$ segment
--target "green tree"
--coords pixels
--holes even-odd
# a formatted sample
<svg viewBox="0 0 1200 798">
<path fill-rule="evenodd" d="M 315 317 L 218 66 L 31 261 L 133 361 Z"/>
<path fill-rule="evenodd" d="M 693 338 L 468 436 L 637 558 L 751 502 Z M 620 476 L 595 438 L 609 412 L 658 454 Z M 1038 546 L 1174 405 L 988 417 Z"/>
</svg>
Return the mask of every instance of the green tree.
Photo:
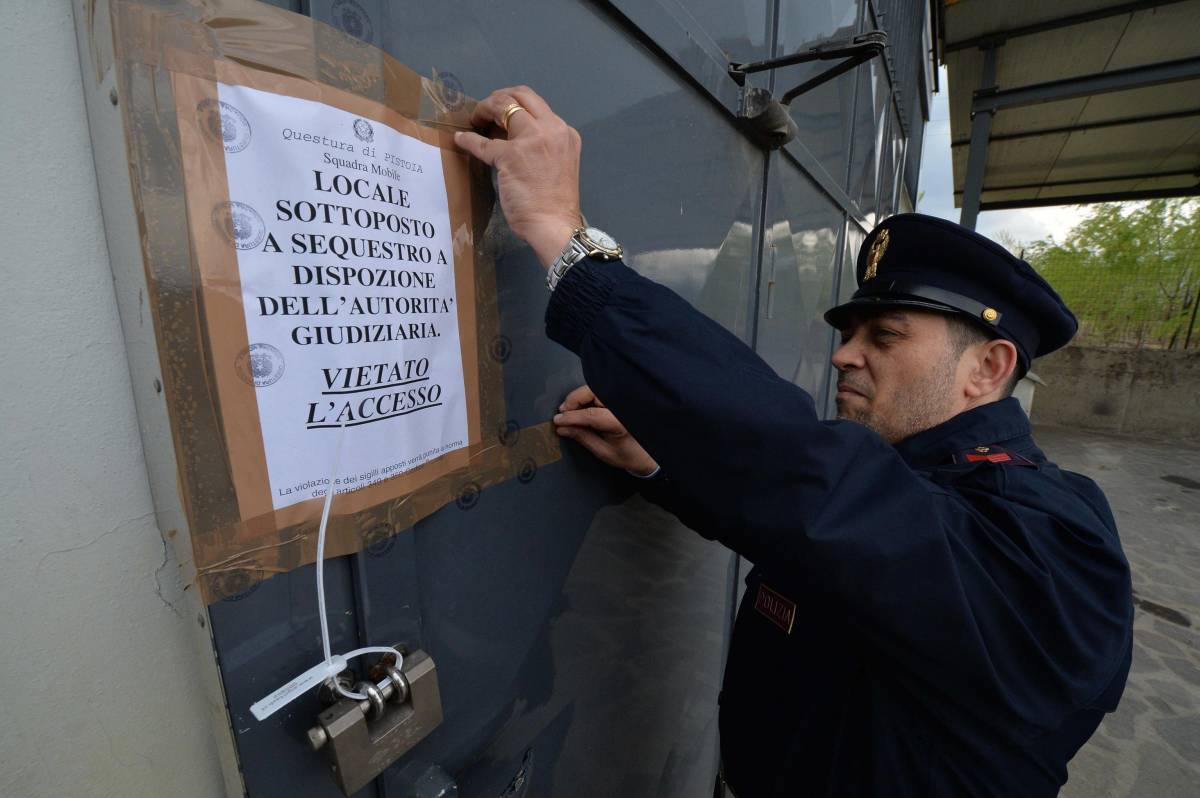
<svg viewBox="0 0 1200 798">
<path fill-rule="evenodd" d="M 1187 348 L 1200 346 L 1200 322 L 1196 319 L 1200 288 L 1200 202 L 1189 199 L 1168 199 L 1137 203 L 1094 205 L 1087 216 L 1059 244 L 1052 239 L 1033 242 L 1026 251 L 1027 259 L 1056 288 L 1081 321 L 1080 340 L 1112 346 Z"/>
</svg>

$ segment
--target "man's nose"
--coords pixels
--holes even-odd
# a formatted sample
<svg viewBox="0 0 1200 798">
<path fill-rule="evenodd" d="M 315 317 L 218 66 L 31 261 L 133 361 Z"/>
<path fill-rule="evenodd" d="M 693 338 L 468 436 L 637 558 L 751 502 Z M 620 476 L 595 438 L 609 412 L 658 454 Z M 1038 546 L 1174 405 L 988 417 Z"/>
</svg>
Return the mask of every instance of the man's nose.
<svg viewBox="0 0 1200 798">
<path fill-rule="evenodd" d="M 831 361 L 835 369 L 842 371 L 852 368 L 860 368 L 864 366 L 862 348 L 857 341 L 857 335 L 843 341 L 833 354 Z"/>
</svg>

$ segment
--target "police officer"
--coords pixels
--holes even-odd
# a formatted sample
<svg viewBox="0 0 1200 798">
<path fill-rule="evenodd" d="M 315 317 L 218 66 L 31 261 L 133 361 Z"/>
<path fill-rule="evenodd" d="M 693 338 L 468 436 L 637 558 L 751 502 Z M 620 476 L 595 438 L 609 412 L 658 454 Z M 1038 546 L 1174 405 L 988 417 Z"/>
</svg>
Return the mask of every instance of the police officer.
<svg viewBox="0 0 1200 798">
<path fill-rule="evenodd" d="M 723 774 L 736 796 L 1054 796 L 1067 778 L 1066 764 L 1118 702 L 1130 666 L 1132 622 L 1130 573 L 1106 499 L 1092 481 L 1051 464 L 1032 439 L 1027 418 L 1009 392 L 1032 359 L 1065 345 L 1077 322 L 1050 286 L 1025 263 L 990 241 L 952 223 L 915 214 L 892 216 L 870 232 L 860 252 L 854 298 L 825 314 L 843 341 L 836 353 L 838 421 L 819 420 L 811 396 L 774 373 L 751 349 L 668 290 L 625 267 L 613 238 L 581 223 L 578 201 L 579 136 L 527 87 L 494 92 L 475 109 L 475 126 L 505 129 L 506 138 L 460 132 L 457 144 L 496 169 L 505 218 L 548 268 L 547 333 L 580 356 L 588 385 L 571 393 L 554 419 L 559 431 L 606 461 L 645 478 L 644 491 L 702 535 L 720 541 L 755 563 L 737 618 L 720 701 Z"/>
</svg>

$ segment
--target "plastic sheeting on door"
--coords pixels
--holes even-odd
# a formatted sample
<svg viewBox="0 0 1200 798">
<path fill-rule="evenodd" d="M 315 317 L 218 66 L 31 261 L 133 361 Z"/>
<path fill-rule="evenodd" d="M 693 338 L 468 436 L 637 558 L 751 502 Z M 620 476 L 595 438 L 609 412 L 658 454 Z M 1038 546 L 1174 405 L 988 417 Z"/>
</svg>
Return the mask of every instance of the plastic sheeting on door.
<svg viewBox="0 0 1200 798">
<path fill-rule="evenodd" d="M 452 80 L 423 78 L 383 52 L 322 23 L 251 0 L 178 0 L 153 4 L 112 0 L 109 9 L 89 7 L 92 37 L 104 36 L 111 26 L 135 207 L 139 216 L 147 286 L 177 458 L 179 487 L 189 526 L 178 555 L 208 604 L 241 593 L 261 579 L 314 562 L 322 499 L 316 498 L 274 511 L 264 484 L 266 476 L 254 386 L 231 378 L 236 353 L 248 347 L 234 252 L 208 221 L 212 207 L 229 199 L 221 141 L 204 136 L 198 106 L 217 97 L 217 81 L 313 100 L 378 121 L 441 149 L 448 195 L 467 408 L 468 446 L 369 487 L 335 497 L 326 547 L 327 556 L 345 555 L 377 543 L 451 502 L 472 503 L 482 489 L 558 460 L 560 447 L 548 423 L 522 429 L 505 419 L 502 367 L 510 346 L 500 331 L 493 262 L 485 243 L 494 208 L 489 172 L 453 146 L 451 131 L 467 127 L 472 104 Z"/>
</svg>

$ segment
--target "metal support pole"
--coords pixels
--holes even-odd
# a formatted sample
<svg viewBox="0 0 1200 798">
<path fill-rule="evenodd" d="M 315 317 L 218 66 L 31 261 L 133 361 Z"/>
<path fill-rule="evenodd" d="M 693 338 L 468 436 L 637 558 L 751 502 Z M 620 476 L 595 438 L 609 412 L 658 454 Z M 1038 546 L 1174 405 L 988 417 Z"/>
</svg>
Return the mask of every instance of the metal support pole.
<svg viewBox="0 0 1200 798">
<path fill-rule="evenodd" d="M 1185 350 L 1189 348 L 1196 322 L 1197 316 L 1197 311 L 1200 310 L 1200 292 L 1199 290 L 1193 300 L 1193 304 L 1192 311 L 1187 334 L 1185 339 L 1184 348 Z"/>
<path fill-rule="evenodd" d="M 969 229 L 974 230 L 979 212 L 990 132 L 995 111 L 990 109 L 973 112 L 972 117 L 971 137 L 960 223 Z M 996 57 L 996 45 L 984 50 L 984 58 L 980 85 L 981 89 L 995 89 Z"/>
</svg>

